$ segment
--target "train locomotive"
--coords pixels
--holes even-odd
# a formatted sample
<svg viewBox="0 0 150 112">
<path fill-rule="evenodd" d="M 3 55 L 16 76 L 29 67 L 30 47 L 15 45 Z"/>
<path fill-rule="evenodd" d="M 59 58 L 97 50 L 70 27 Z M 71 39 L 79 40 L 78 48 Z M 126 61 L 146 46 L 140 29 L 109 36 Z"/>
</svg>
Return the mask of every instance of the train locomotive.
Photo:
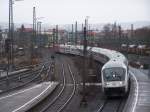
<svg viewBox="0 0 150 112">
<path fill-rule="evenodd" d="M 90 48 L 92 47 L 87 47 L 87 50 L 92 50 L 89 52 L 92 52 L 93 56 L 94 59 L 100 62 L 103 62 L 104 64 L 101 70 L 101 76 L 102 90 L 105 95 L 113 96 L 116 95 L 123 96 L 127 94 L 129 90 L 129 74 L 128 65 L 128 61 L 124 55 L 123 55 L 119 52 L 112 50 L 105 49 L 96 47 Z M 70 53 L 68 54 L 78 55 L 82 56 L 82 55 L 81 51 L 83 50 L 83 46 L 65 45 L 60 45 L 59 52 L 67 54 Z"/>
<path fill-rule="evenodd" d="M 102 68 L 101 72 L 102 82 L 102 88 L 103 92 L 107 95 L 126 95 L 128 93 L 129 89 L 129 80 L 128 65 L 128 61 L 127 63 L 125 59 L 125 62 L 121 61 L 117 59 L 112 59 L 106 63 Z"/>
</svg>

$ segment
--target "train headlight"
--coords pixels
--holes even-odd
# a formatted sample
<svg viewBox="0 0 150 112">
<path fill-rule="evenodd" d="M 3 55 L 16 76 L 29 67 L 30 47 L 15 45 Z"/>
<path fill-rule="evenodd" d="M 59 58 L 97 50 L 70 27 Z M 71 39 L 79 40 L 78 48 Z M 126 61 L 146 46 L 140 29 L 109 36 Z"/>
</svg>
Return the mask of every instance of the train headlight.
<svg viewBox="0 0 150 112">
<path fill-rule="evenodd" d="M 119 84 L 123 86 L 124 84 L 125 86 L 125 82 L 124 81 L 120 81 Z"/>
<path fill-rule="evenodd" d="M 106 81 L 104 84 L 105 86 L 109 85 Z"/>
<path fill-rule="evenodd" d="M 123 82 L 118 83 L 121 85 L 123 85 Z"/>
</svg>

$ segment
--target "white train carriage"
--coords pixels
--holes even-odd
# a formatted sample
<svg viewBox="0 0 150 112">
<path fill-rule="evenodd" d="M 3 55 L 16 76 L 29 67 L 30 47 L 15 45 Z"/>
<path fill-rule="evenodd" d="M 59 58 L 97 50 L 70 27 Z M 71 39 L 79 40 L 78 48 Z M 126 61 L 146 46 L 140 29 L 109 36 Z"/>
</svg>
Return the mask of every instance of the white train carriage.
<svg viewBox="0 0 150 112">
<path fill-rule="evenodd" d="M 104 64 L 110 59 L 108 58 L 110 57 L 106 56 L 107 49 L 97 48 L 99 47 L 93 47 L 92 50 L 94 59 L 97 61 L 99 61 Z"/>
<path fill-rule="evenodd" d="M 70 52 L 71 48 L 71 45 L 63 45 L 63 44 L 59 46 L 59 48 L 58 52 L 63 53 L 70 54 L 71 50 Z"/>
<path fill-rule="evenodd" d="M 59 48 L 59 52 L 62 53 L 69 54 L 78 55 L 82 55 L 82 51 L 81 53 L 82 49 L 82 47 L 81 46 L 67 45 L 60 45 Z"/>
<path fill-rule="evenodd" d="M 65 45 L 59 45 L 58 52 L 61 53 L 65 53 Z"/>
</svg>

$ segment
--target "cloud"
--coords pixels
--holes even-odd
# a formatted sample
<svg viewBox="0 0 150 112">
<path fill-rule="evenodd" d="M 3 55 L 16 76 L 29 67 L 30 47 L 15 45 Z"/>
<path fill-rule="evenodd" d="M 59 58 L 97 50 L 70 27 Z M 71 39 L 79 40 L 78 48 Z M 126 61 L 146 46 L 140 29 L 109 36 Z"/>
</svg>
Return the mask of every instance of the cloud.
<svg viewBox="0 0 150 112">
<path fill-rule="evenodd" d="M 108 22 L 119 21 L 123 22 L 134 21 L 138 21 L 149 20 L 150 18 L 150 10 L 149 6 L 150 2 L 149 0 L 31 0 L 23 0 L 25 1 L 16 2 L 14 5 L 14 21 L 21 22 L 27 22 L 32 23 L 32 10 L 33 6 L 37 6 L 36 7 L 37 16 L 41 17 L 45 17 L 46 18 L 42 21 L 48 23 L 60 24 L 71 23 L 77 20 L 81 23 L 82 22 L 83 22 L 86 16 L 90 16 L 89 22 L 94 23 Z M 0 15 L 1 19 L 0 21 L 4 21 L 8 19 L 8 0 L 0 0 Z"/>
</svg>

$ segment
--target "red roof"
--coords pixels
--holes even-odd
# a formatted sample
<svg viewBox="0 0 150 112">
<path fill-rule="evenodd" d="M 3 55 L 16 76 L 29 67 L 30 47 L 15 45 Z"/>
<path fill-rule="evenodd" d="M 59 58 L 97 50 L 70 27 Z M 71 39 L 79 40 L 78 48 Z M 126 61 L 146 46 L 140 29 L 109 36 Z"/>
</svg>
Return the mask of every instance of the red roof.
<svg viewBox="0 0 150 112">
<path fill-rule="evenodd" d="M 32 32 L 34 30 L 31 28 L 25 28 L 24 31 L 27 32 Z"/>
<path fill-rule="evenodd" d="M 34 30 L 31 28 L 25 28 L 24 27 L 23 32 L 32 32 Z M 21 28 L 16 29 L 19 31 L 21 31 Z"/>
</svg>

